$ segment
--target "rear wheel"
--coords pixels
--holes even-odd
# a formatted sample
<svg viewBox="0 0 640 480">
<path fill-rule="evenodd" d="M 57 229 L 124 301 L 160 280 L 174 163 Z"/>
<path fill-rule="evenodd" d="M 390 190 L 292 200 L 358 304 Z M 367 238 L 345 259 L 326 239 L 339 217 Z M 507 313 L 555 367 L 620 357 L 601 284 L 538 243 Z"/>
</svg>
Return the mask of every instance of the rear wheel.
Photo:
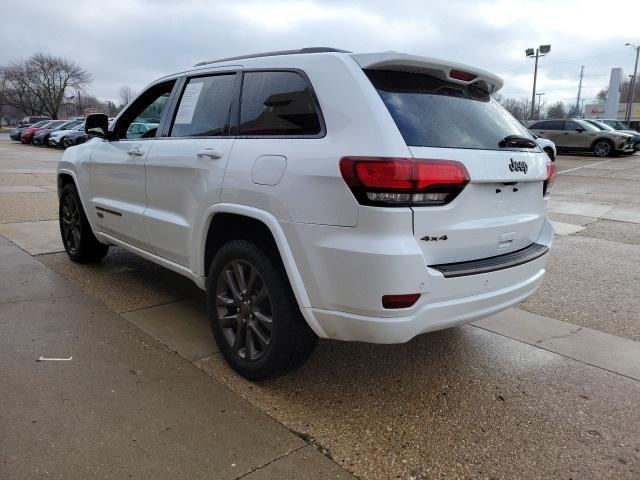
<svg viewBox="0 0 640 480">
<path fill-rule="evenodd" d="M 292 370 L 303 364 L 312 353 L 317 343 L 317 338 L 302 316 L 276 252 L 248 241 L 239 239 L 233 240 L 222 246 L 212 261 L 207 281 L 208 312 L 213 334 L 219 349 L 231 367 L 241 375 L 251 380 L 259 380 L 277 376 Z"/>
<path fill-rule="evenodd" d="M 77 190 L 73 184 L 67 184 L 63 188 L 60 198 L 59 213 L 59 219 L 61 235 L 63 244 L 68 255 L 73 261 L 83 263 L 100 260 L 105 257 L 108 252 L 109 246 L 101 243 L 97 240 L 94 234 L 83 210 Z"/>
<path fill-rule="evenodd" d="M 611 142 L 607 140 L 599 140 L 592 146 L 593 153 L 598 157 L 607 157 L 613 153 L 613 146 Z"/>
</svg>

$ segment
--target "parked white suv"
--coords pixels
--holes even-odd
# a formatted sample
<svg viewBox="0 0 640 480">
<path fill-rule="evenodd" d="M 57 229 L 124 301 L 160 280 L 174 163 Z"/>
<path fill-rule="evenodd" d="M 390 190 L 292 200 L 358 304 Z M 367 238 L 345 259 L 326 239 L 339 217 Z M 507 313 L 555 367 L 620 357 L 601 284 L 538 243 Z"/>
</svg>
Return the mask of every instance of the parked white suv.
<svg viewBox="0 0 640 480">
<path fill-rule="evenodd" d="M 78 263 L 104 258 L 110 245 L 120 246 L 188 277 L 207 292 L 209 316 L 215 340 L 231 367 L 249 379 L 278 375 L 301 364 L 311 353 L 319 338 L 382 343 L 405 342 L 419 334 L 462 324 L 512 306 L 534 293 L 543 277 L 554 230 L 544 214 L 546 194 L 556 169 L 529 133 L 490 96 L 503 85 L 495 75 L 461 64 L 393 52 L 360 54 L 321 48 L 231 58 L 198 64 L 191 70 L 163 77 L 146 88 L 116 119 L 110 130 L 105 115 L 88 116 L 85 130 L 95 138 L 66 151 L 58 167 L 61 233 L 68 255 Z M 141 121 L 159 124 L 139 138 L 127 138 L 130 124 Z"/>
</svg>

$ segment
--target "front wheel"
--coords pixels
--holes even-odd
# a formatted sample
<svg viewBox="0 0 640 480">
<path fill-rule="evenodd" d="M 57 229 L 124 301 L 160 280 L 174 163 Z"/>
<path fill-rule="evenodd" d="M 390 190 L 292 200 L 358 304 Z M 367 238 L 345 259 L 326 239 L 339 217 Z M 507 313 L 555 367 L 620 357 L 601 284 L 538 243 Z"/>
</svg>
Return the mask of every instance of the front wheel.
<svg viewBox="0 0 640 480">
<path fill-rule="evenodd" d="M 70 259 L 76 262 L 83 263 L 100 260 L 105 257 L 108 252 L 109 246 L 99 242 L 95 236 L 87 219 L 80 200 L 77 190 L 73 184 L 67 184 L 63 188 L 60 198 L 59 211 L 59 221 L 62 240 L 65 249 Z"/>
<path fill-rule="evenodd" d="M 259 380 L 277 376 L 292 370 L 303 364 L 312 353 L 317 343 L 317 338 L 302 316 L 281 263 L 276 252 L 248 241 L 239 239 L 231 241 L 221 247 L 212 262 L 207 280 L 207 293 L 208 313 L 213 334 L 219 349 L 231 367 L 242 376 L 251 380 Z"/>
<path fill-rule="evenodd" d="M 598 157 L 606 157 L 612 154 L 613 150 L 613 146 L 610 141 L 606 140 L 599 140 L 594 144 L 592 149 L 594 154 Z"/>
</svg>

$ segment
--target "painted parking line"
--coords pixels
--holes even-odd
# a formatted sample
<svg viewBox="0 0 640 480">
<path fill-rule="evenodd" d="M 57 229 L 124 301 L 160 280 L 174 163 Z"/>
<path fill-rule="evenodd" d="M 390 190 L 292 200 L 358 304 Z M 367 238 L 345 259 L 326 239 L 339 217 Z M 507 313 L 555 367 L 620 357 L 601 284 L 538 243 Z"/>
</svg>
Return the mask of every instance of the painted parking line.
<svg viewBox="0 0 640 480">
<path fill-rule="evenodd" d="M 557 173 L 558 175 L 573 171 L 584 168 L 592 166 L 601 165 L 609 162 L 612 160 L 607 160 L 605 161 L 597 162 L 590 164 L 577 167 L 561 171 Z"/>
</svg>

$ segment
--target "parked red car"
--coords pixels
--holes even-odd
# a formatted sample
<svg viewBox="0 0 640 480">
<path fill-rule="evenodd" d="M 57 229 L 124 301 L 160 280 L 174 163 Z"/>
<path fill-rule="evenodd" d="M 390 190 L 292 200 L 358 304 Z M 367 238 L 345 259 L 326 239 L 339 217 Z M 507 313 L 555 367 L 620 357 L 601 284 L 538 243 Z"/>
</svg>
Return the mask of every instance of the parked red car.
<svg viewBox="0 0 640 480">
<path fill-rule="evenodd" d="M 23 143 L 30 143 L 32 139 L 34 134 L 41 129 L 45 128 L 55 121 L 49 120 L 43 120 L 34 124 L 29 127 L 22 130 L 20 137 L 20 141 Z"/>
</svg>

